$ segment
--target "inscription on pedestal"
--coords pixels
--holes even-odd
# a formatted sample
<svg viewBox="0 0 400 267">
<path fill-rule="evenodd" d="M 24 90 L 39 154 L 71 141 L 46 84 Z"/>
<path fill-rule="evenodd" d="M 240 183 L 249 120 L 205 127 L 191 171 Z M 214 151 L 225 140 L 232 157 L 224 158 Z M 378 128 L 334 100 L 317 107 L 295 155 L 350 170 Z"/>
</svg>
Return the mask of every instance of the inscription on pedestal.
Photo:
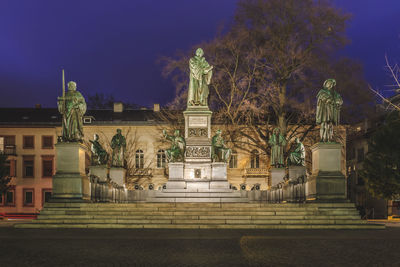
<svg viewBox="0 0 400 267">
<path fill-rule="evenodd" d="M 186 149 L 186 155 L 184 155 L 188 158 L 207 158 L 211 157 L 211 151 L 210 147 L 198 146 L 187 146 Z"/>
<path fill-rule="evenodd" d="M 190 128 L 189 127 L 188 132 L 189 137 L 207 137 L 208 135 L 208 133 L 207 128 Z"/>
<path fill-rule="evenodd" d="M 205 116 L 189 116 L 189 120 L 188 121 L 189 127 L 207 127 L 207 117 Z"/>
</svg>

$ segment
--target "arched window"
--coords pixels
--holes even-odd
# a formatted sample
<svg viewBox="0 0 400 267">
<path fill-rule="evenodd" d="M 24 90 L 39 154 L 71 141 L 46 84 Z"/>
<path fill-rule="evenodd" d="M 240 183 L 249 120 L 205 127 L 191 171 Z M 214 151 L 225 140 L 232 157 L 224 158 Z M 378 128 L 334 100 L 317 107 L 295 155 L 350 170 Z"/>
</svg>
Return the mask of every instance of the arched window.
<svg viewBox="0 0 400 267">
<path fill-rule="evenodd" d="M 236 150 L 232 150 L 232 152 L 229 162 L 229 168 L 237 168 L 237 163 L 238 157 L 237 152 Z"/>
<path fill-rule="evenodd" d="M 144 167 L 144 154 L 142 150 L 141 149 L 137 149 L 139 150 L 136 150 L 135 157 L 135 168 L 139 169 L 143 169 Z"/>
<path fill-rule="evenodd" d="M 157 156 L 157 168 L 164 168 L 166 164 L 166 158 L 165 151 L 161 149 L 159 151 L 158 149 Z"/>
<path fill-rule="evenodd" d="M 252 152 L 251 150 L 251 168 L 259 168 L 259 152 L 257 150 L 253 150 Z"/>
</svg>

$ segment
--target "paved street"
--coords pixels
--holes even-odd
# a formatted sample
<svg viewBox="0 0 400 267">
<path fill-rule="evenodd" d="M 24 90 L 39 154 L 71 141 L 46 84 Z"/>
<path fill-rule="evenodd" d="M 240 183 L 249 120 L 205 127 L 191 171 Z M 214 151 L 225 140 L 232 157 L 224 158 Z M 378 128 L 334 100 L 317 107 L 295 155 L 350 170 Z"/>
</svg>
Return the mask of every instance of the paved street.
<svg viewBox="0 0 400 267">
<path fill-rule="evenodd" d="M 382 230 L 262 230 L 130 230 L 90 230 L 78 229 L 64 230 L 16 229 L 4 226 L 0 228 L 0 236 L 1 266 L 283 266 L 400 266 L 400 227 L 392 227 Z"/>
</svg>

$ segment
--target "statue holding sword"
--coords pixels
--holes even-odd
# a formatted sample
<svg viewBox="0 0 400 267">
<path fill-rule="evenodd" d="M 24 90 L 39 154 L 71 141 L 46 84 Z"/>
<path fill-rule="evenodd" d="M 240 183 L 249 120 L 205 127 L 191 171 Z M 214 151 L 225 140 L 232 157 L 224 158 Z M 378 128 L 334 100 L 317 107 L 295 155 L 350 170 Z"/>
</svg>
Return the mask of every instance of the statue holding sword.
<svg viewBox="0 0 400 267">
<path fill-rule="evenodd" d="M 69 91 L 65 92 L 65 87 L 64 70 L 62 71 L 63 87 L 63 92 L 62 97 L 58 97 L 58 109 L 62 116 L 62 142 L 82 142 L 83 136 L 83 116 L 85 113 L 87 108 L 85 100 L 81 93 L 76 90 L 77 86 L 75 82 L 71 81 L 68 84 L 68 90 Z"/>
</svg>

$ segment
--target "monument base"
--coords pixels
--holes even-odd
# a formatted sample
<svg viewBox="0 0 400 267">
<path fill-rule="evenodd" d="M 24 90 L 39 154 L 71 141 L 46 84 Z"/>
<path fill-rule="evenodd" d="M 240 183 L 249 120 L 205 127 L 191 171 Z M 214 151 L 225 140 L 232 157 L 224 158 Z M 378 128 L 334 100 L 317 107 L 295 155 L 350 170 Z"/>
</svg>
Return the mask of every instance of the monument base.
<svg viewBox="0 0 400 267">
<path fill-rule="evenodd" d="M 110 179 L 117 184 L 121 186 L 123 186 L 125 183 L 126 169 L 121 167 L 111 167 L 110 170 Z"/>
<path fill-rule="evenodd" d="M 62 142 L 55 145 L 57 158 L 57 171 L 53 178 L 53 183 L 52 202 L 77 202 L 90 201 L 91 191 L 89 178 L 86 176 L 85 169 L 85 158 L 86 148 L 81 143 L 75 142 L 66 143 Z"/>
<path fill-rule="evenodd" d="M 108 174 L 108 170 L 107 165 L 92 165 L 94 166 L 89 166 L 89 174 L 92 175 L 97 176 L 99 179 L 99 181 L 107 181 Z"/>
<path fill-rule="evenodd" d="M 289 166 L 289 180 L 294 181 L 298 179 L 298 178 L 302 176 L 305 177 L 306 175 L 306 167 L 304 166 Z"/>
<path fill-rule="evenodd" d="M 271 178 L 271 186 L 275 186 L 280 183 L 284 181 L 285 173 L 285 169 L 283 168 L 271 168 L 270 172 Z"/>
<path fill-rule="evenodd" d="M 331 202 L 334 201 L 344 201 L 346 198 L 346 183 L 345 178 L 341 171 L 341 144 L 335 143 L 318 143 L 311 147 L 312 153 L 312 175 L 308 179 L 306 185 L 306 200 L 327 201 Z"/>
</svg>

